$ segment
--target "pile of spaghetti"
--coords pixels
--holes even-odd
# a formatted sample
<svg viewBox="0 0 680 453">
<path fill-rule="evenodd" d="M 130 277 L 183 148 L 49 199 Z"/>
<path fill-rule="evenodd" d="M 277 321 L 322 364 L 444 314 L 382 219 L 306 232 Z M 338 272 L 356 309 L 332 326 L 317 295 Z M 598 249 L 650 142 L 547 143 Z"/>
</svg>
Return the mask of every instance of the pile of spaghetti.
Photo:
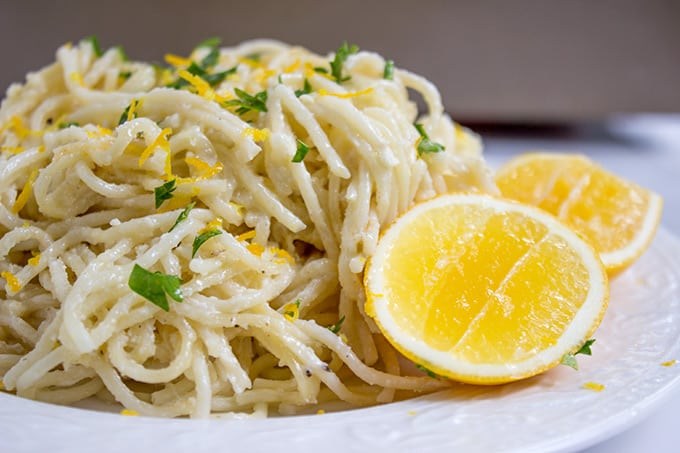
<svg viewBox="0 0 680 453">
<path fill-rule="evenodd" d="M 384 227 L 415 202 L 455 190 L 496 190 L 481 156 L 480 140 L 444 115 L 438 90 L 426 80 L 375 54 L 346 45 L 326 57 L 273 41 L 253 41 L 222 49 L 214 39 L 201 44 L 187 58 L 167 54 L 165 66 L 129 61 L 119 47 L 102 52 L 95 38 L 59 48 L 56 62 L 10 87 L 0 110 L 0 372 L 4 389 L 24 397 L 66 405 L 92 397 L 122 404 L 128 410 L 155 416 L 260 416 L 375 404 L 446 386 L 413 368 L 410 372 L 364 313 L 363 269 Z M 429 111 L 421 117 L 407 90 L 420 91 Z"/>
</svg>

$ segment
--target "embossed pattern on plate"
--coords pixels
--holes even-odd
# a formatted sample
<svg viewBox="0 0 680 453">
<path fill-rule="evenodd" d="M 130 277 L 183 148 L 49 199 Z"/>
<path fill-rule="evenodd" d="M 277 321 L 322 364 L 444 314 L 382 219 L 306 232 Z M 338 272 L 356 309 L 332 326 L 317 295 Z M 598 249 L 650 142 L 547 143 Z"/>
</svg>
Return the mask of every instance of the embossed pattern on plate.
<svg viewBox="0 0 680 453">
<path fill-rule="evenodd" d="M 262 420 L 172 420 L 132 417 L 39 403 L 0 393 L 0 451 L 22 452 L 48 450 L 52 452 L 89 451 L 94 448 L 100 453 L 128 450 L 132 446 L 168 453 L 178 451 L 268 451 L 290 447 L 300 451 L 420 451 L 570 451 L 588 446 L 620 431 L 638 421 L 680 384 L 680 364 L 663 367 L 662 362 L 680 358 L 680 241 L 662 228 L 651 247 L 636 264 L 612 282 L 610 307 L 598 331 L 592 357 L 579 356 L 580 371 L 561 366 L 528 380 L 496 387 L 458 385 L 446 391 L 384 406 L 320 415 L 274 418 Z M 603 392 L 588 391 L 581 386 L 590 381 L 605 385 Z"/>
</svg>

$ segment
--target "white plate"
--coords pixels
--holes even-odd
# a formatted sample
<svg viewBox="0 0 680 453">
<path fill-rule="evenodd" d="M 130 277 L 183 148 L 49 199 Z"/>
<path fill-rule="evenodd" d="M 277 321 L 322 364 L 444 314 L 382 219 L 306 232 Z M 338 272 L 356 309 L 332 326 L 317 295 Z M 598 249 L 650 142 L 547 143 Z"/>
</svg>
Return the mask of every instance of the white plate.
<svg viewBox="0 0 680 453">
<path fill-rule="evenodd" d="M 361 451 L 571 451 L 589 446 L 626 428 L 638 421 L 680 385 L 680 363 L 665 367 L 661 363 L 680 358 L 680 241 L 662 229 L 647 253 L 631 268 L 612 282 L 610 307 L 596 336 L 592 357 L 579 356 L 580 371 L 560 366 L 540 376 L 520 382 L 496 387 L 458 386 L 451 390 L 407 401 L 376 407 L 322 415 L 275 418 L 263 420 L 172 420 L 135 417 L 50 405 L 22 399 L 6 394 L 0 394 L 0 451 L 47 451 L 56 452 L 95 451 L 99 453 L 127 451 L 155 451 L 162 453 L 181 451 L 294 451 L 336 452 Z M 581 386 L 590 381 L 605 385 L 605 390 L 597 393 Z"/>
</svg>

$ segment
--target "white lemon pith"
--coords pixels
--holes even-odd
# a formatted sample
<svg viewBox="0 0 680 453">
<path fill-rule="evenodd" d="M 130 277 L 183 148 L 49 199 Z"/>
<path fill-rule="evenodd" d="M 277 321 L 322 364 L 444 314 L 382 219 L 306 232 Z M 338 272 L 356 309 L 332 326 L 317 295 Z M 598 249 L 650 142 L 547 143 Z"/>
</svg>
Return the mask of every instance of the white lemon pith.
<svg viewBox="0 0 680 453">
<path fill-rule="evenodd" d="M 365 276 L 367 299 L 366 310 L 394 346 L 407 357 L 437 373 L 461 381 L 485 384 L 506 382 L 537 374 L 558 363 L 564 355 L 577 349 L 596 329 L 606 308 L 608 297 L 608 284 L 605 270 L 596 252 L 575 233 L 552 216 L 536 208 L 491 196 L 475 194 L 451 194 L 439 197 L 415 206 L 392 224 L 385 232 L 368 264 Z"/>
</svg>

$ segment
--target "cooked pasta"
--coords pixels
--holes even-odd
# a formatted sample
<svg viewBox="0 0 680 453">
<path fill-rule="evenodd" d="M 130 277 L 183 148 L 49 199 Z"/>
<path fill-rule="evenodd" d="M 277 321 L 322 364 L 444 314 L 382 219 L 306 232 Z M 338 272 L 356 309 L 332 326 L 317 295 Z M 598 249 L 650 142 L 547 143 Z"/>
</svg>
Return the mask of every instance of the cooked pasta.
<svg viewBox="0 0 680 453">
<path fill-rule="evenodd" d="M 215 41 L 199 45 L 188 58 L 166 55 L 167 67 L 129 61 L 119 48 L 101 52 L 94 39 L 58 48 L 55 64 L 28 75 L 25 84 L 11 85 L 0 110 L 0 283 L 0 374 L 4 388 L 20 396 L 65 405 L 93 397 L 121 404 L 126 410 L 161 417 L 258 416 L 372 405 L 447 386 L 407 365 L 388 344 L 364 312 L 363 270 L 383 228 L 412 204 L 444 192 L 460 190 L 495 191 L 476 136 L 445 115 L 437 88 L 420 76 L 394 66 L 379 55 L 344 46 L 328 58 L 274 41 L 249 41 L 232 48 L 219 48 Z M 408 90 L 420 92 L 429 112 L 420 118 Z"/>
</svg>

